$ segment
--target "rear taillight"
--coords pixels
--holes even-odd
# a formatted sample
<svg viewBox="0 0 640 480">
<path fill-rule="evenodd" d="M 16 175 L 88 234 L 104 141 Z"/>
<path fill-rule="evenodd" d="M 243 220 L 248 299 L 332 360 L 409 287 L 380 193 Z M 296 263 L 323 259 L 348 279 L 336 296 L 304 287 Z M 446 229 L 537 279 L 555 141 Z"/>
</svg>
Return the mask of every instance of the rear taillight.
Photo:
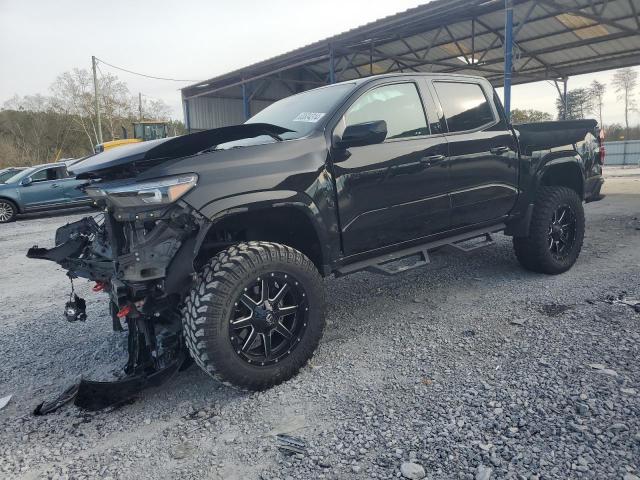
<svg viewBox="0 0 640 480">
<path fill-rule="evenodd" d="M 606 153 L 605 142 L 605 134 L 604 129 L 600 129 L 599 136 L 599 145 L 600 143 L 599 152 L 600 157 L 599 160 L 601 165 L 605 164 Z"/>
</svg>

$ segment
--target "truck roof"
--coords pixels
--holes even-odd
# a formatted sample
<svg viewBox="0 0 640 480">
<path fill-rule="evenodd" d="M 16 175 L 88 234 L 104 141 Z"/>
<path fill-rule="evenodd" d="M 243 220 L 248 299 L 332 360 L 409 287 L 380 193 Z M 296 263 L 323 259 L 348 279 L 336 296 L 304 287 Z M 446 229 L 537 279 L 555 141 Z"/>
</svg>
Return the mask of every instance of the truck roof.
<svg viewBox="0 0 640 480">
<path fill-rule="evenodd" d="M 471 79 L 475 80 L 486 81 L 484 77 L 476 75 L 450 74 L 444 73 L 434 73 L 412 72 L 408 72 L 404 73 L 392 73 L 375 75 L 352 80 L 348 80 L 336 83 L 337 84 L 347 84 L 351 83 L 356 84 L 362 84 L 384 78 L 405 77 L 429 77 L 433 78 L 450 77 L 464 79 Z"/>
</svg>

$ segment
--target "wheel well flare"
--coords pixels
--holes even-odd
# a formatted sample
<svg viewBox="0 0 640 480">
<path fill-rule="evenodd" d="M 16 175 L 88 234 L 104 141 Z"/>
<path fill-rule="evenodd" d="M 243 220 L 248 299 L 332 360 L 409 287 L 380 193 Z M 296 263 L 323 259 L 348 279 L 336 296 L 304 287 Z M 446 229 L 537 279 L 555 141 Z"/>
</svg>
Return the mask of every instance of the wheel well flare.
<svg viewBox="0 0 640 480">
<path fill-rule="evenodd" d="M 578 193 L 581 199 L 583 197 L 584 189 L 582 172 L 581 172 L 579 167 L 574 163 L 563 163 L 548 167 L 541 178 L 540 186 L 562 186 L 570 188 Z"/>
<path fill-rule="evenodd" d="M 319 271 L 323 271 L 323 255 L 320 240 L 312 222 L 306 214 L 297 207 L 274 207 L 266 209 L 261 209 L 231 214 L 217 220 L 209 230 L 203 242 L 202 247 L 198 256 L 202 259 L 209 258 L 230 243 L 249 241 L 265 241 L 277 243 L 292 247 L 306 255 L 314 264 Z"/>
</svg>

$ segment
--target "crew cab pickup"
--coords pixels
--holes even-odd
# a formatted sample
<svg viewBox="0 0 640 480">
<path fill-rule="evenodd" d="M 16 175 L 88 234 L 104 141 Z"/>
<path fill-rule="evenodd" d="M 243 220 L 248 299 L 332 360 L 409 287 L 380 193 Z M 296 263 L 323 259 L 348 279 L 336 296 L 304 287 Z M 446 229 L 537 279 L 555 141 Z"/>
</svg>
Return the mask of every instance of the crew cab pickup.
<svg viewBox="0 0 640 480">
<path fill-rule="evenodd" d="M 109 296 L 116 329 L 125 319 L 130 334 L 128 374 L 143 379 L 189 357 L 213 377 L 248 389 L 264 389 L 292 377 L 308 360 L 319 343 L 326 320 L 322 277 L 369 270 L 391 275 L 428 263 L 430 250 L 447 245 L 467 252 L 489 244 L 496 231 L 513 237 L 515 255 L 525 269 L 552 275 L 567 271 L 579 257 L 585 229 L 583 203 L 599 199 L 604 158 L 599 128 L 594 120 L 511 125 L 492 86 L 484 78 L 448 75 L 401 74 L 376 76 L 310 90 L 273 103 L 244 124 L 128 146 L 97 154 L 73 165 L 73 173 L 87 182 L 84 188 L 100 213 L 58 229 L 55 248 L 31 248 L 29 257 L 57 261 L 73 277 L 87 277 Z"/>
</svg>

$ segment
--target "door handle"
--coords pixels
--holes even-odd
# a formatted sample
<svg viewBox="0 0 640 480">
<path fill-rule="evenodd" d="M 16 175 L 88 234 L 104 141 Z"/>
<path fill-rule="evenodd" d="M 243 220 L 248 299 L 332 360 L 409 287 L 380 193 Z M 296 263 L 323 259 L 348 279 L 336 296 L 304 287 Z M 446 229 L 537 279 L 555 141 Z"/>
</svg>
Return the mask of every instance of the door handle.
<svg viewBox="0 0 640 480">
<path fill-rule="evenodd" d="M 437 164 L 445 160 L 447 158 L 443 155 L 431 155 L 433 156 L 428 156 L 421 158 L 420 162 L 425 165 L 430 166 Z"/>
<path fill-rule="evenodd" d="M 490 149 L 490 152 L 493 154 L 497 154 L 495 155 L 506 153 L 510 151 L 510 148 L 506 146 L 498 146 L 500 147 L 495 147 Z"/>
<path fill-rule="evenodd" d="M 51 188 L 59 188 L 59 184 L 53 184 L 52 183 Z"/>
</svg>

